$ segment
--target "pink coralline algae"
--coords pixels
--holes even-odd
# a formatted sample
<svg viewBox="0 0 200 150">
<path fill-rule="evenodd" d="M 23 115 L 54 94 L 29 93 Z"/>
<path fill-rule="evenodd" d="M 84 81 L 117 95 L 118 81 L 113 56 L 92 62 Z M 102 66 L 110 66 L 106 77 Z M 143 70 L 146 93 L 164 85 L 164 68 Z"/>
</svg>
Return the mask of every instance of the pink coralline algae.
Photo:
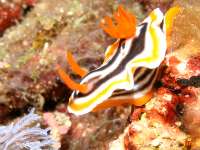
<svg viewBox="0 0 200 150">
<path fill-rule="evenodd" d="M 61 147 L 61 146 L 60 142 L 63 135 L 67 134 L 67 133 L 71 126 L 71 121 L 70 121 L 68 116 L 66 114 L 62 113 L 55 111 L 57 112 L 52 113 L 48 112 L 44 113 L 43 116 L 44 121 L 46 124 L 51 130 L 51 135 L 54 139 L 55 141 L 56 139 L 56 144 L 55 142 L 54 146 L 56 149 Z"/>
</svg>

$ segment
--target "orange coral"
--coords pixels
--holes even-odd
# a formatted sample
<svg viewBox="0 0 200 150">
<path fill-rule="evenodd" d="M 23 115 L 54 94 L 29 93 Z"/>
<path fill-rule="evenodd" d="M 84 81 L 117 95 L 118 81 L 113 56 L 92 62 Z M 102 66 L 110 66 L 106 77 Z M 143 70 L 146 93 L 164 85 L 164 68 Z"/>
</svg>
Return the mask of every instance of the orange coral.
<svg viewBox="0 0 200 150">
<path fill-rule="evenodd" d="M 106 16 L 102 22 L 100 24 L 101 28 L 112 37 L 117 38 L 128 38 L 135 35 L 136 29 L 136 20 L 135 16 L 134 16 L 130 13 L 124 10 L 124 8 L 120 5 L 118 8 L 117 12 L 114 13 L 114 18 L 116 22 L 116 25 L 115 25 L 110 17 Z"/>
</svg>

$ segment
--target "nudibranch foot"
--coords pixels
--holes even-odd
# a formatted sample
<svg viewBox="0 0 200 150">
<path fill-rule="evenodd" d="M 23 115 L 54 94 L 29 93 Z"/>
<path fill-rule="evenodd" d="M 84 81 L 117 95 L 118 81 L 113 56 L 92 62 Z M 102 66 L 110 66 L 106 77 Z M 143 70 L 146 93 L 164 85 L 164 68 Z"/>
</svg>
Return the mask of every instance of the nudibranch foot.
<svg viewBox="0 0 200 150">
<path fill-rule="evenodd" d="M 94 112 L 105 109 L 113 107 L 120 106 L 127 104 L 137 106 L 141 106 L 145 104 L 152 98 L 153 94 L 153 92 L 151 91 L 149 92 L 145 95 L 139 98 L 135 99 L 130 97 L 131 98 L 121 99 L 113 99 L 111 98 L 100 104 L 95 107 L 92 111 Z"/>
<path fill-rule="evenodd" d="M 114 13 L 114 17 L 116 24 L 114 24 L 111 18 L 107 16 L 107 17 L 104 18 L 100 24 L 101 28 L 112 37 L 117 38 L 128 38 L 134 36 L 136 31 L 136 20 L 135 16 L 128 12 L 124 10 L 122 6 L 119 6 L 117 12 Z"/>
</svg>

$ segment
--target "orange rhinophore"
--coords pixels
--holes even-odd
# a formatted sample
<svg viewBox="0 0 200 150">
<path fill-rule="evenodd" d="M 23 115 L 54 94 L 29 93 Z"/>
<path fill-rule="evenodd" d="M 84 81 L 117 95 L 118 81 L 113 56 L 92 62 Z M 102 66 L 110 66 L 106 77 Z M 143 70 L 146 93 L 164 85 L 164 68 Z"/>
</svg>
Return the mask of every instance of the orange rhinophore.
<svg viewBox="0 0 200 150">
<path fill-rule="evenodd" d="M 72 55 L 68 50 L 67 52 L 67 58 L 68 62 L 71 67 L 71 68 L 74 72 L 82 77 L 84 77 L 87 73 L 87 71 L 81 68 L 76 62 Z"/>
<path fill-rule="evenodd" d="M 57 71 L 60 77 L 66 85 L 67 86 L 72 90 L 76 90 L 82 93 L 86 93 L 88 90 L 87 85 L 83 84 L 76 83 L 76 82 L 72 80 L 66 72 L 58 65 L 57 66 Z M 75 61 L 71 53 L 69 51 L 67 54 L 67 59 L 72 68 L 73 72 L 74 71 L 82 77 L 87 73 L 87 72 L 80 67 Z"/>
<path fill-rule="evenodd" d="M 134 16 L 130 13 L 124 10 L 122 6 L 119 6 L 117 12 L 114 13 L 114 18 L 116 22 L 116 25 L 115 25 L 110 17 L 105 17 L 103 21 L 100 24 L 101 28 L 112 37 L 117 38 L 128 38 L 134 36 L 136 31 L 136 20 L 135 16 Z"/>
</svg>

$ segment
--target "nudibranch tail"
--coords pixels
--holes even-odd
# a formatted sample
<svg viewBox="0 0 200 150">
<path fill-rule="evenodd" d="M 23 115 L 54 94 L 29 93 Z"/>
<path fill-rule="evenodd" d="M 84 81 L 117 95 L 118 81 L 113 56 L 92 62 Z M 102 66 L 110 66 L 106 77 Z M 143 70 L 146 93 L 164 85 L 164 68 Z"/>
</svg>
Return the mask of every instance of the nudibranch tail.
<svg viewBox="0 0 200 150">
<path fill-rule="evenodd" d="M 87 71 L 81 68 L 76 62 L 72 55 L 68 50 L 67 52 L 67 56 L 66 54 L 68 62 L 71 68 L 74 72 L 82 77 L 84 77 L 87 73 Z"/>
<path fill-rule="evenodd" d="M 173 7 L 168 10 L 165 15 L 165 19 L 166 31 L 167 36 L 169 36 L 171 34 L 173 22 L 174 18 L 181 12 L 182 8 L 177 6 L 175 7 Z"/>
<path fill-rule="evenodd" d="M 135 16 L 134 16 L 130 13 L 124 10 L 122 6 L 120 5 L 116 13 L 114 13 L 114 18 L 116 22 L 116 25 L 115 25 L 110 17 L 105 17 L 103 21 L 100 24 L 101 28 L 112 37 L 117 38 L 128 38 L 134 36 L 136 31 L 136 20 Z"/>
<path fill-rule="evenodd" d="M 87 90 L 87 85 L 83 84 L 80 84 L 75 82 L 71 79 L 67 73 L 65 73 L 65 72 L 58 64 L 57 67 L 57 71 L 60 77 L 63 81 L 67 87 L 68 87 L 72 90 L 76 90 L 82 93 L 86 93 L 88 89 Z"/>
</svg>

